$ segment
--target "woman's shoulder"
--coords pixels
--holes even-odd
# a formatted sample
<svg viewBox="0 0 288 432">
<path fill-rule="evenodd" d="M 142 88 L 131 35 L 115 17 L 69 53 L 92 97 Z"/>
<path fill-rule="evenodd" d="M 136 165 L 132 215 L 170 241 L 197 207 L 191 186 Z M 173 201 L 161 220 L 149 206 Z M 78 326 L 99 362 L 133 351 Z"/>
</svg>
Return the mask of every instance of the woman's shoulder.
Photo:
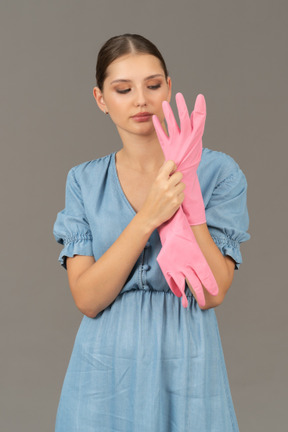
<svg viewBox="0 0 288 432">
<path fill-rule="evenodd" d="M 95 174 L 95 170 L 99 176 L 101 173 L 105 173 L 108 167 L 111 162 L 114 152 L 111 153 L 98 158 L 82 162 L 78 164 L 71 167 L 70 171 L 76 179 L 76 180 L 80 181 L 81 178 L 86 178 L 92 175 L 93 177 Z"/>
<path fill-rule="evenodd" d="M 224 152 L 210 149 L 205 147 L 202 152 L 202 157 L 199 166 L 199 176 L 209 177 L 214 180 L 216 184 L 218 184 L 225 180 L 234 178 L 240 175 L 244 178 L 245 177 L 237 162 L 235 161 L 233 157 Z"/>
<path fill-rule="evenodd" d="M 99 167 L 107 165 L 111 160 L 111 158 L 114 153 L 114 152 L 109 154 L 98 158 L 82 162 L 76 165 L 71 168 L 72 169 L 75 171 L 87 171 L 92 169 L 96 166 L 100 166 Z"/>
<path fill-rule="evenodd" d="M 239 167 L 237 163 L 233 158 L 233 157 L 228 154 L 221 151 L 215 150 L 210 149 L 206 147 L 205 148 L 203 147 L 202 155 L 202 159 L 205 164 L 213 164 L 219 167 L 225 167 L 231 170 L 231 169 Z"/>
</svg>

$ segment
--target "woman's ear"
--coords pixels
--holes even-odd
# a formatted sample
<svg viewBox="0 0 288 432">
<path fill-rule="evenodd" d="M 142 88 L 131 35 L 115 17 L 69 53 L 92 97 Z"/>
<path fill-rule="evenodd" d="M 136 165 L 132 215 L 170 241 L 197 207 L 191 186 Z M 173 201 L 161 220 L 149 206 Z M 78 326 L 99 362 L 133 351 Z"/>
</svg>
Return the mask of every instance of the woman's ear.
<svg viewBox="0 0 288 432">
<path fill-rule="evenodd" d="M 105 113 L 109 112 L 108 111 L 104 100 L 103 95 L 99 87 L 94 87 L 93 90 L 93 95 L 100 110 L 104 112 Z"/>
<path fill-rule="evenodd" d="M 169 89 L 168 91 L 168 95 L 167 99 L 168 103 L 170 103 L 172 91 L 172 81 L 170 77 L 168 75 L 167 79 L 168 89 Z"/>
</svg>

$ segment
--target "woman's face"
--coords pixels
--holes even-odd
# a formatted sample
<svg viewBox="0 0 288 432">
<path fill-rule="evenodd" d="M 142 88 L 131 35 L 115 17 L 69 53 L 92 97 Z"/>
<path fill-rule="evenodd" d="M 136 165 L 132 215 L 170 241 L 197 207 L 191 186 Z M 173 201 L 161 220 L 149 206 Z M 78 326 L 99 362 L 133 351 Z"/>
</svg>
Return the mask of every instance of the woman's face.
<svg viewBox="0 0 288 432">
<path fill-rule="evenodd" d="M 170 77 L 166 82 L 164 71 L 158 58 L 149 54 L 129 54 L 120 57 L 111 63 L 107 69 L 107 76 L 104 82 L 102 93 L 99 88 L 95 87 L 93 93 L 99 107 L 102 111 L 108 111 L 111 118 L 115 124 L 121 137 L 127 136 L 127 134 L 146 135 L 148 136 L 155 133 L 152 117 L 153 114 L 157 115 L 162 124 L 164 125 L 164 115 L 162 109 L 162 101 L 166 100 L 170 103 L 171 93 L 171 81 Z"/>
</svg>

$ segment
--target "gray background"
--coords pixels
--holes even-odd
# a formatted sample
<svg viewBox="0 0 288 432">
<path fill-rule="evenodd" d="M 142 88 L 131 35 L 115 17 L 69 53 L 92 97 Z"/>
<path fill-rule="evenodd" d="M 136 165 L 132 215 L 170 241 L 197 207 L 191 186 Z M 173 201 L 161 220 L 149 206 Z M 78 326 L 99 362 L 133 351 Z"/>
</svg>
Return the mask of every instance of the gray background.
<svg viewBox="0 0 288 432">
<path fill-rule="evenodd" d="M 0 91 L 1 183 L 1 302 L 0 325 L 1 333 L 0 430 L 4 432 L 49 432 L 53 430 L 59 395 L 75 337 L 82 316 L 74 304 L 69 288 L 67 274 L 57 261 L 61 248 L 54 239 L 52 231 L 57 212 L 64 208 L 66 175 L 71 167 L 85 161 L 97 158 L 121 148 L 121 142 L 109 118 L 99 111 L 93 97 L 96 56 L 100 47 L 109 37 L 126 32 L 140 33 L 152 40 L 159 48 L 166 60 L 173 84 L 173 105 L 176 91 L 182 91 L 192 111 L 196 95 L 200 92 L 206 96 L 207 118 L 203 143 L 205 147 L 226 152 L 237 161 L 247 177 L 251 240 L 241 246 L 243 262 L 223 303 L 216 310 L 234 405 L 241 431 L 282 431 L 287 429 L 287 285 L 286 278 L 287 240 L 287 40 L 287 2 L 283 0 L 199 1 L 188 0 L 139 2 L 133 1 L 1 0 L 0 12 L 1 70 Z"/>
</svg>

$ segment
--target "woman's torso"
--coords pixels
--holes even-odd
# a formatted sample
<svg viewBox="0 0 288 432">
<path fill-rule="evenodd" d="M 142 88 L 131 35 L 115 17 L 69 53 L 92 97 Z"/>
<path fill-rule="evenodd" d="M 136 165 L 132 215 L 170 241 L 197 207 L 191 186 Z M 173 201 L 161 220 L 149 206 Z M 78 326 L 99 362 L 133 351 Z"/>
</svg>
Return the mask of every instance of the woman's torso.
<svg viewBox="0 0 288 432">
<path fill-rule="evenodd" d="M 72 233 L 67 233 L 67 241 L 72 241 L 77 238 L 82 239 L 87 230 L 91 231 L 92 249 L 93 255 L 96 261 L 109 249 L 142 207 L 159 170 L 147 175 L 141 175 L 130 170 L 125 169 L 123 164 L 117 164 L 116 151 L 108 155 L 78 165 L 73 168 L 74 179 L 81 194 L 77 193 L 71 196 L 72 201 L 68 203 L 72 210 L 75 197 L 81 201 L 83 206 L 83 215 L 76 215 L 79 223 L 75 229 L 71 225 L 69 216 L 64 209 L 58 216 L 58 227 L 64 227 L 61 222 L 67 218 L 67 230 Z M 225 217 L 225 223 L 231 224 L 230 218 L 226 223 L 226 219 L 235 213 L 235 209 L 230 211 L 229 197 L 227 191 L 223 191 L 223 198 L 228 200 L 228 208 L 224 207 L 222 203 L 222 189 L 217 186 L 223 184 L 224 177 L 229 177 L 228 188 L 231 189 L 231 168 L 233 173 L 237 167 L 234 161 L 225 154 L 204 148 L 198 170 L 198 175 L 207 216 L 207 225 L 210 230 L 209 223 L 213 227 L 220 223 L 218 208 Z M 158 291 L 171 291 L 162 273 L 157 261 L 157 257 L 161 249 L 161 243 L 157 228 L 152 233 L 134 266 L 121 292 L 125 292 L 131 289 L 152 289 Z M 210 211 L 208 208 L 215 190 L 218 190 Z M 225 241 L 231 242 L 231 247 L 237 244 L 225 236 Z M 220 246 L 224 240 L 222 232 L 218 242 Z M 84 232 L 82 228 L 81 219 L 85 225 Z M 188 294 L 192 294 L 187 286 Z"/>
</svg>

